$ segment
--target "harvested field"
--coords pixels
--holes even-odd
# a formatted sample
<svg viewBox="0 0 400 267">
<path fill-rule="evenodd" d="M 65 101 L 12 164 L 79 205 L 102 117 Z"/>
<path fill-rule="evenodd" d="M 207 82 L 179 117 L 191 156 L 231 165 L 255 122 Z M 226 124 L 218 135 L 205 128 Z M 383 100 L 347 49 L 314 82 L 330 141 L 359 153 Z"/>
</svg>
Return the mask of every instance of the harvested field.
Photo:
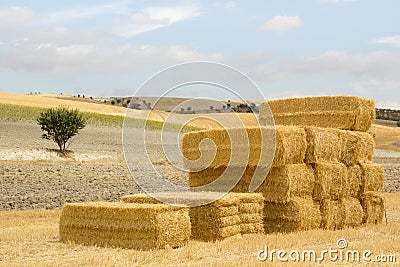
<svg viewBox="0 0 400 267">
<path fill-rule="evenodd" d="M 298 250 L 312 249 L 319 252 L 330 247 L 336 248 L 336 241 L 340 238 L 345 238 L 349 245 L 348 249 L 371 250 L 374 254 L 371 256 L 396 254 L 399 263 L 400 229 L 400 193 L 384 194 L 387 205 L 388 224 L 370 225 L 355 229 L 345 229 L 334 231 L 317 229 L 287 234 L 273 233 L 268 235 L 256 234 L 232 237 L 225 240 L 212 243 L 191 240 L 186 246 L 176 249 L 169 248 L 164 250 L 148 251 L 129 250 L 67 244 L 59 242 L 58 223 L 60 216 L 60 210 L 46 211 L 24 211 L 0 212 L 0 266 L 19 266 L 23 261 L 26 266 L 85 266 L 127 266 L 162 265 L 223 266 L 227 264 L 239 266 L 256 266 L 261 264 L 257 259 L 257 252 L 267 246 L 271 249 Z M 291 262 L 291 266 L 320 266 L 320 263 L 310 262 Z M 337 262 L 327 260 L 322 263 L 327 266 L 336 266 Z M 287 263 L 277 263 L 273 265 L 282 266 L 287 266 Z M 343 266 L 353 266 L 353 263 L 342 263 Z M 396 264 L 388 263 L 388 265 L 396 266 Z"/>
</svg>

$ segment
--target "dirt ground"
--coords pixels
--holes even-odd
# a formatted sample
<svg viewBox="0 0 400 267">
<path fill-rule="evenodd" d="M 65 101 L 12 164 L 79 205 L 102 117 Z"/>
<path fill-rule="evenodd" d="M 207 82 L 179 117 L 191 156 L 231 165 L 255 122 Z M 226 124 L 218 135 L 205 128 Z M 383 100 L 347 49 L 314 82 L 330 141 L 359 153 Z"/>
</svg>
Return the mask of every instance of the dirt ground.
<svg viewBox="0 0 400 267">
<path fill-rule="evenodd" d="M 0 210 L 43 209 L 50 209 L 59 208 L 66 202 L 74 202 L 95 200 L 118 201 L 122 195 L 131 194 L 141 192 L 130 174 L 122 152 L 122 129 L 111 127 L 94 127 L 88 126 L 78 135 L 74 137 L 68 149 L 74 152 L 66 158 L 58 156 L 56 143 L 41 138 L 41 129 L 34 123 L 20 122 L 2 123 L 0 133 L 0 175 L 1 179 L 0 198 Z M 187 182 L 184 176 L 167 163 L 166 159 L 160 156 L 159 150 L 147 150 L 158 171 L 172 182 L 178 184 L 183 184 Z M 133 170 L 133 178 L 142 180 L 151 178 L 152 173 L 145 168 Z M 140 137 L 141 132 L 136 132 L 137 138 L 132 138 L 134 148 L 142 141 Z M 162 141 L 152 140 L 153 136 L 149 133 L 147 142 L 153 141 L 152 146 Z M 145 155 L 143 150 L 136 153 Z M 176 133 L 171 132 L 170 135 L 175 135 Z"/>
<path fill-rule="evenodd" d="M 0 198 L 0 210 L 45 209 L 59 208 L 66 202 L 90 201 L 95 200 L 118 201 L 122 195 L 140 192 L 126 165 L 122 151 L 122 128 L 100 127 L 89 126 L 82 130 L 80 134 L 73 138 L 69 148 L 74 153 L 66 158 L 61 157 L 54 151 L 58 148 L 55 143 L 41 138 L 41 130 L 35 123 L 23 122 L 2 122 L 0 130 L 0 175 L 1 179 Z M 381 150 L 376 150 L 374 161 L 385 165 L 385 192 L 400 192 L 400 152 Z M 158 170 L 171 181 L 176 184 L 184 184 L 188 181 L 186 176 L 168 164 L 166 160 L 157 149 L 146 150 Z M 145 168 L 137 168 L 132 171 L 134 179 L 151 180 L 153 174 Z M 140 151 L 139 143 L 143 142 L 140 131 L 133 130 L 132 146 L 138 149 L 137 153 L 145 155 L 145 151 Z M 161 142 L 155 135 L 149 134 L 149 141 L 155 146 Z M 169 140 L 169 136 L 176 136 L 176 132 L 167 133 L 163 140 Z M 153 188 L 159 189 L 156 183 Z"/>
</svg>

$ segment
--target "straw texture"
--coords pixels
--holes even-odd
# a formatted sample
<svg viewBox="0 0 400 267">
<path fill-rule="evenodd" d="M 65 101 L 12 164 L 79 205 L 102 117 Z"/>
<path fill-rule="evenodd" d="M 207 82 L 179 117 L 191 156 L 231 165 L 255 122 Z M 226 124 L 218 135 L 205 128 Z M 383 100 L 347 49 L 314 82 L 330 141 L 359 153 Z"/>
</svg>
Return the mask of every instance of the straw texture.
<svg viewBox="0 0 400 267">
<path fill-rule="evenodd" d="M 70 241 L 81 244 L 113 247 L 130 248 L 140 250 L 162 249 L 167 246 L 174 247 L 179 247 L 185 245 L 188 241 L 190 237 L 190 222 L 188 209 L 158 204 L 131 204 L 103 202 L 91 202 L 83 203 L 65 204 L 62 210 L 59 228 L 60 240 L 64 242 Z"/>
</svg>

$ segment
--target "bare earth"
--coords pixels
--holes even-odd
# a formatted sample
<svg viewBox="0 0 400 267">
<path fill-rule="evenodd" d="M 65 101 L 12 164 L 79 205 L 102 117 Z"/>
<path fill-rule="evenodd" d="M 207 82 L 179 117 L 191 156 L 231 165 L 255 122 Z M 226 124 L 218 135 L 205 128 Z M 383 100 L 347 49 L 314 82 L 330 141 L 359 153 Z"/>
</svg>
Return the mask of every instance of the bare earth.
<svg viewBox="0 0 400 267">
<path fill-rule="evenodd" d="M 74 153 L 68 158 L 61 157 L 54 151 L 58 147 L 51 141 L 41 139 L 41 130 L 35 123 L 23 122 L 2 122 L 0 133 L 0 175 L 1 179 L 0 198 L 0 210 L 43 209 L 49 209 L 60 208 L 66 202 L 91 201 L 95 200 L 118 201 L 122 195 L 140 192 L 126 165 L 122 151 L 122 129 L 111 127 L 86 127 L 78 136 L 74 137 L 69 147 Z M 374 162 L 385 164 L 385 192 L 400 192 L 400 152 L 381 150 L 376 150 Z M 186 176 L 170 166 L 157 150 L 148 150 L 152 159 L 156 164 L 158 169 L 173 182 L 177 184 L 185 184 Z M 150 178 L 150 174 L 145 169 L 133 171 L 134 179 L 145 179 Z M 134 142 L 142 142 L 139 130 Z M 153 143 L 161 142 L 154 137 Z M 176 132 L 171 132 L 166 135 L 176 135 Z M 140 155 L 145 151 L 138 151 Z"/>
</svg>

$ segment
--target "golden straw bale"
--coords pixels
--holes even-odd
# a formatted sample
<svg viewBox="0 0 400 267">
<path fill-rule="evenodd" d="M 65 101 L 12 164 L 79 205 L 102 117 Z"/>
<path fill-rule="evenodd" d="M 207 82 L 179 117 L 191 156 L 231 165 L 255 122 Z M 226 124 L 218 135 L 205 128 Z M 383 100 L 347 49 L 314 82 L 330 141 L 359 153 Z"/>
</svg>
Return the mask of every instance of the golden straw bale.
<svg viewBox="0 0 400 267">
<path fill-rule="evenodd" d="M 361 202 L 364 212 L 363 223 L 367 223 L 378 224 L 382 222 L 384 217 L 385 210 L 385 206 L 384 199 L 382 193 L 376 192 L 365 192 L 361 197 Z"/>
<path fill-rule="evenodd" d="M 307 164 L 290 164 L 283 167 L 277 167 L 271 168 L 270 172 L 267 177 L 261 185 L 255 192 L 262 193 L 266 201 L 277 202 L 286 202 L 293 197 L 300 196 L 311 196 L 313 193 L 314 185 L 315 181 L 315 177 L 312 166 Z"/>
<path fill-rule="evenodd" d="M 209 227 L 206 225 L 199 225 L 199 227 L 193 227 L 192 225 L 192 238 L 208 242 L 213 241 L 222 240 L 226 238 L 240 234 L 241 234 L 241 225 L 239 224 L 235 224 L 237 225 L 233 225 L 224 227 Z"/>
<path fill-rule="evenodd" d="M 375 145 L 374 139 L 371 134 L 365 132 L 343 131 L 338 131 L 341 139 L 342 153 L 341 158 L 341 162 L 348 166 L 349 165 L 353 165 L 362 162 L 371 162 L 373 156 Z"/>
<path fill-rule="evenodd" d="M 338 200 L 343 198 L 344 192 L 344 185 L 346 184 L 347 176 L 347 169 L 345 165 L 341 163 L 321 163 L 323 162 L 314 164 L 313 163 L 315 175 L 315 183 L 313 193 L 313 199 L 319 201 L 323 199 L 328 198 L 334 200 Z"/>
<path fill-rule="evenodd" d="M 218 129 L 187 133 L 182 137 L 181 147 L 184 158 L 184 166 L 192 171 L 197 171 L 202 170 L 208 167 L 230 166 L 234 167 L 249 166 L 270 166 L 273 159 L 273 155 L 275 148 L 275 130 L 271 127 L 247 127 L 249 128 Z"/>
<path fill-rule="evenodd" d="M 358 198 L 360 195 L 362 182 L 362 178 L 363 174 L 362 173 L 361 167 L 358 163 L 357 165 L 347 166 L 347 175 L 346 180 L 343 192 L 344 197 L 349 197 Z"/>
<path fill-rule="evenodd" d="M 262 214 L 264 206 L 264 201 L 261 203 L 241 203 L 239 207 L 239 214 L 247 214 L 260 213 Z"/>
<path fill-rule="evenodd" d="M 286 203 L 265 202 L 264 211 L 264 227 L 266 233 L 275 232 L 290 232 L 302 230 L 314 229 L 319 227 L 321 223 L 321 217 L 320 206 L 318 202 L 311 199 L 311 197 L 306 198 L 294 197 Z"/>
<path fill-rule="evenodd" d="M 372 122 L 375 120 L 376 116 L 375 102 L 371 99 L 360 98 L 361 102 L 356 112 L 356 119 L 355 123 L 354 128 L 353 130 L 365 132 L 368 131 L 371 126 Z"/>
<path fill-rule="evenodd" d="M 361 192 L 364 193 L 368 191 L 370 191 L 381 192 L 383 188 L 384 184 L 384 169 L 383 165 L 370 163 L 366 164 L 362 163 L 361 166 L 362 173 Z"/>
<path fill-rule="evenodd" d="M 252 193 L 230 193 L 235 196 L 239 199 L 240 203 L 240 207 L 246 204 L 250 204 L 251 205 L 256 204 L 263 205 L 264 201 L 264 198 L 262 194 Z"/>
<path fill-rule="evenodd" d="M 288 113 L 274 114 L 275 125 L 310 126 L 326 128 L 349 129 L 353 128 L 355 117 L 354 112 L 348 111 L 314 111 L 310 112 L 304 112 Z M 260 123 L 264 124 L 264 117 L 260 117 Z"/>
<path fill-rule="evenodd" d="M 323 199 L 321 202 L 321 213 L 322 215 L 321 228 L 326 229 L 334 230 L 341 229 L 345 227 L 355 227 L 359 226 L 363 223 L 363 219 L 364 213 L 360 201 L 356 198 L 352 198 L 351 197 L 340 200 Z"/>
<path fill-rule="evenodd" d="M 264 232 L 264 227 L 262 218 L 261 217 L 261 222 L 257 223 L 244 223 L 240 225 L 242 235 L 243 234 L 252 234 L 256 233 L 263 234 Z"/>
<path fill-rule="evenodd" d="M 194 191 L 196 191 L 195 187 L 202 186 L 209 184 L 215 181 L 220 178 L 219 183 L 209 187 L 207 190 L 210 191 L 224 191 L 222 187 L 229 184 L 233 184 L 238 181 L 237 185 L 230 191 L 237 192 L 241 192 L 241 188 L 249 185 L 252 178 L 254 174 L 256 167 L 243 167 L 221 166 L 214 168 L 206 168 L 205 170 L 197 172 L 189 172 L 189 182 L 188 180 L 189 187 L 192 187 Z M 268 174 L 268 169 L 264 168 L 264 173 Z"/>
<path fill-rule="evenodd" d="M 307 143 L 307 147 L 305 159 L 305 162 L 310 163 L 316 163 L 321 161 L 334 162 L 338 162 L 342 153 L 341 140 L 339 134 L 340 130 L 336 129 L 328 128 L 313 127 L 307 126 L 309 127 L 304 127 L 306 135 Z"/>
<path fill-rule="evenodd" d="M 276 126 L 276 146 L 274 158 L 273 162 L 273 166 L 282 166 L 288 164 L 303 163 L 304 161 L 307 144 L 306 135 L 304 129 L 299 127 L 287 126 Z"/>
<path fill-rule="evenodd" d="M 343 215 L 342 214 L 343 220 L 343 226 L 348 227 L 356 227 L 360 226 L 363 222 L 364 212 L 359 199 L 351 197 L 349 198 L 345 198 L 341 201 L 340 206 L 340 211 Z"/>
<path fill-rule="evenodd" d="M 269 121 L 272 113 L 276 125 L 286 125 L 313 126 L 366 132 L 370 127 L 375 117 L 375 105 L 373 100 L 365 99 L 353 96 L 318 96 L 314 97 L 292 98 L 273 100 L 260 104 L 260 121 L 264 126 Z"/>
<path fill-rule="evenodd" d="M 191 238 L 199 240 L 210 241 L 221 240 L 227 237 L 242 233 L 240 226 L 242 223 L 242 219 L 239 213 L 239 208 L 242 203 L 246 203 L 254 204 L 249 201 L 253 200 L 255 204 L 259 204 L 261 196 L 257 194 L 248 194 L 228 193 L 221 198 L 209 204 L 200 206 L 194 206 L 189 208 L 189 213 L 191 225 Z M 174 200 L 174 203 L 189 205 L 195 205 L 201 203 L 199 200 L 205 200 L 210 201 L 219 195 L 212 192 L 169 192 L 154 194 L 158 199 L 165 200 Z M 148 202 L 153 203 L 155 200 L 150 196 L 143 194 L 139 194 L 135 195 L 125 196 L 121 199 L 125 202 L 134 203 L 144 203 Z M 261 211 L 259 217 L 262 218 L 262 214 Z"/>
<path fill-rule="evenodd" d="M 219 129 L 188 133 L 183 136 L 181 147 L 184 158 L 184 166 L 192 172 L 201 171 L 207 168 L 216 168 L 224 166 L 237 167 L 270 167 L 272 162 L 273 166 L 278 166 L 295 163 L 303 163 L 307 146 L 304 129 L 297 127 L 281 126 L 277 126 L 275 130 L 270 127 L 256 127 L 228 129 Z M 229 136 L 235 141 L 230 142 Z"/>
<path fill-rule="evenodd" d="M 321 221 L 321 228 L 331 230 L 340 229 L 343 224 L 343 218 L 340 217 L 340 210 L 339 201 L 335 200 L 332 200 L 328 198 L 325 198 L 320 201 L 321 209 L 322 220 Z"/>
<path fill-rule="evenodd" d="M 94 245 L 112 247 L 132 248 L 140 250 L 161 249 L 167 246 L 174 247 L 179 247 L 185 245 L 190 237 L 190 222 L 189 213 L 187 208 L 175 207 L 159 204 L 128 204 L 119 202 L 115 203 L 105 202 L 91 202 L 83 203 L 65 204 L 62 210 L 59 227 L 60 240 L 64 242 L 74 242 L 89 245 Z"/>
</svg>

